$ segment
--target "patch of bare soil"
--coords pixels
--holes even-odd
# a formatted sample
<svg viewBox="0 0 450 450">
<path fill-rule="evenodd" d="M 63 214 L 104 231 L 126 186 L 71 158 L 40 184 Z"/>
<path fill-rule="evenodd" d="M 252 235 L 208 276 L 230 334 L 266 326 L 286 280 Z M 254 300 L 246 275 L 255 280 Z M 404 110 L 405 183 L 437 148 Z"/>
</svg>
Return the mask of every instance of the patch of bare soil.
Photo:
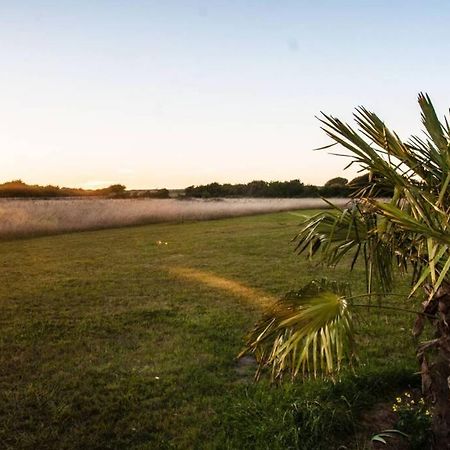
<svg viewBox="0 0 450 450">
<path fill-rule="evenodd" d="M 402 450 L 408 450 L 411 448 L 408 442 L 405 438 L 400 437 L 385 438 L 386 444 L 379 442 L 371 442 L 372 436 L 379 433 L 384 430 L 394 429 L 398 418 L 397 414 L 392 411 L 392 402 L 388 403 L 385 402 L 376 404 L 372 409 L 362 414 L 361 419 L 361 423 L 364 430 L 361 434 L 361 442 L 367 442 L 367 449 Z"/>
</svg>

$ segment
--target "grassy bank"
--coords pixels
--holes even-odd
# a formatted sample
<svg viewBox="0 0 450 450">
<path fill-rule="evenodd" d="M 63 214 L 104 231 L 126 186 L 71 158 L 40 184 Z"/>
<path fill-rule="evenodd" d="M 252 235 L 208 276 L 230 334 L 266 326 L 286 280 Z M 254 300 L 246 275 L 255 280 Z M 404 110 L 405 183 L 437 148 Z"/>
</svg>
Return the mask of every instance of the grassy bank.
<svg viewBox="0 0 450 450">
<path fill-rule="evenodd" d="M 410 319 L 391 313 L 366 315 L 360 323 L 359 350 L 361 366 L 356 376 L 349 372 L 338 385 L 320 381 L 271 387 L 265 381 L 253 385 L 251 370 L 237 364 L 234 358 L 241 348 L 243 337 L 258 317 L 263 304 L 319 275 L 326 275 L 351 281 L 361 288 L 363 284 L 362 271 L 324 270 L 295 256 L 290 241 L 296 231 L 299 217 L 288 212 L 266 215 L 182 224 L 159 224 L 133 228 L 78 233 L 0 243 L 0 297 L 2 308 L 0 335 L 0 440 L 2 448 L 103 449 L 207 448 L 228 449 L 334 448 L 340 440 L 355 449 L 359 414 L 375 402 L 392 395 L 394 391 L 415 381 L 412 372 L 416 370 L 413 347 L 409 334 Z"/>
</svg>

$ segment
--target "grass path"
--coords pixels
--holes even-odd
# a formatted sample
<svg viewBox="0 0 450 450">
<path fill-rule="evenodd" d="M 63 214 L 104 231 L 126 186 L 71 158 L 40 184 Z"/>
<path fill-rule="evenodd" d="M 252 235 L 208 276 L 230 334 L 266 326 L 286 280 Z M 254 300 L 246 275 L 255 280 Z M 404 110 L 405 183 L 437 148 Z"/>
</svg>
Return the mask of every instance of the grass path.
<svg viewBox="0 0 450 450">
<path fill-rule="evenodd" d="M 246 383 L 236 371 L 235 356 L 242 347 L 243 337 L 259 316 L 262 302 L 275 298 L 317 276 L 331 273 L 295 257 L 290 241 L 296 230 L 299 218 L 288 212 L 258 216 L 174 225 L 164 224 L 0 242 L 0 255 L 0 449 L 105 449 L 300 448 L 300 441 L 334 438 L 336 431 L 335 423 L 326 418 L 300 438 L 298 432 L 299 409 L 317 393 L 330 395 L 334 388 L 323 382 L 288 385 L 274 389 L 265 382 L 254 385 L 250 373 Z M 411 372 L 415 369 L 413 349 L 406 330 L 410 323 L 394 314 L 373 315 L 361 322 L 360 354 L 363 372 L 381 381 L 385 374 Z M 361 272 L 341 269 L 332 272 L 332 277 L 343 278 L 362 287 Z M 359 385 L 352 384 L 341 393 L 348 398 L 366 391 Z M 332 409 L 342 407 L 341 395 L 324 403 Z"/>
</svg>

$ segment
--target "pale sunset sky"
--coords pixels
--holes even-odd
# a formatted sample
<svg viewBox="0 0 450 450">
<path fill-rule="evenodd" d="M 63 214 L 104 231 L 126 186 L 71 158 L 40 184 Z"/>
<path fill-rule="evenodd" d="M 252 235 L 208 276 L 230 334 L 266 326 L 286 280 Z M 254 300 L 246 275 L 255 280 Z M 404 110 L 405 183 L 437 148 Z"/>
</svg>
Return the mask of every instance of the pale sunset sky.
<svg viewBox="0 0 450 450">
<path fill-rule="evenodd" d="M 419 131 L 419 115 L 416 99 L 418 91 L 428 92 L 441 115 L 450 107 L 450 41 L 449 37 L 450 1 L 391 1 L 195 0 L 123 1 L 103 0 L 44 1 L 0 0 L 0 182 L 19 178 L 31 184 L 56 184 L 62 186 L 100 187 L 119 182 L 130 188 L 177 188 L 212 182 L 247 182 L 255 179 L 286 180 L 297 178 L 306 183 L 321 184 L 335 176 L 354 177 L 356 170 L 343 171 L 347 161 L 313 149 L 329 143 L 315 118 L 321 110 L 350 121 L 354 106 L 363 105 L 375 111 L 404 138 Z"/>
</svg>

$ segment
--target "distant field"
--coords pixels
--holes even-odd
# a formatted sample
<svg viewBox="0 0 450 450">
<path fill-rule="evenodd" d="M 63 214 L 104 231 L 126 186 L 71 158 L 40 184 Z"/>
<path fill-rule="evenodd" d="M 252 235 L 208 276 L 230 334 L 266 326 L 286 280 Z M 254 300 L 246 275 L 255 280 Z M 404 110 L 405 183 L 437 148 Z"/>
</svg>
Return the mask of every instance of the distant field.
<svg viewBox="0 0 450 450">
<path fill-rule="evenodd" d="M 0 199 L 0 238 L 32 236 L 54 234 L 71 231 L 91 230 L 143 224 L 166 222 L 181 222 L 189 220 L 206 220 L 288 210 L 327 207 L 326 203 L 319 198 L 303 199 L 214 199 L 210 200 L 194 199 L 187 200 L 167 199 L 162 200 L 152 199 L 129 200 L 87 199 L 30 200 Z M 345 205 L 348 200 L 340 198 L 331 200 L 338 205 Z"/>
<path fill-rule="evenodd" d="M 391 401 L 399 390 L 417 381 L 413 344 L 408 330 L 413 320 L 393 312 L 365 314 L 358 327 L 360 365 L 355 374 L 348 370 L 340 383 L 316 381 L 289 383 L 277 388 L 265 382 L 252 383 L 253 368 L 240 365 L 234 358 L 242 346 L 244 335 L 260 315 L 263 307 L 288 290 L 294 289 L 312 278 L 325 275 L 354 283 L 358 293 L 364 283 L 361 270 L 327 270 L 295 256 L 290 241 L 301 218 L 287 212 L 255 216 L 179 224 L 161 224 L 0 242 L 0 307 L 0 447 L 6 449 L 301 449 L 335 449 L 341 442 L 349 449 L 363 449 L 360 415 L 378 401 Z M 405 284 L 399 284 L 399 292 L 406 292 Z"/>
</svg>

